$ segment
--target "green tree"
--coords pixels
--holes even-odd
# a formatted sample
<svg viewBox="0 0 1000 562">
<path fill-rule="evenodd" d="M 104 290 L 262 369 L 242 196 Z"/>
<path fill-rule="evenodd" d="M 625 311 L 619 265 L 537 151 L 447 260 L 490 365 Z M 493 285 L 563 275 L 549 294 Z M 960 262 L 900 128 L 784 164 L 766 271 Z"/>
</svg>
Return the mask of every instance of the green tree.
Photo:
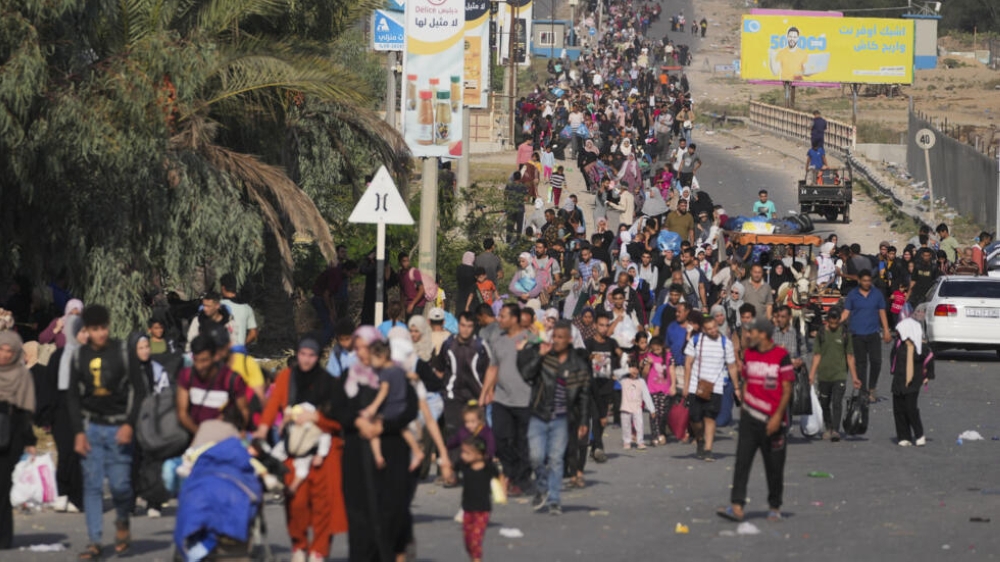
<svg viewBox="0 0 1000 562">
<path fill-rule="evenodd" d="M 140 324 L 146 312 L 144 296 L 152 289 L 189 288 L 196 277 L 233 271 L 241 281 L 264 266 L 265 246 L 276 244 L 286 290 L 292 289 L 292 233 L 312 239 L 327 260 L 335 260 L 333 237 L 327 221 L 360 186 L 367 171 L 355 162 L 387 161 L 397 173 L 405 173 L 408 154 L 400 136 L 373 112 L 378 96 L 367 77 L 355 71 L 369 67 L 367 53 L 359 52 L 350 26 L 373 8 L 375 1 L 268 0 L 7 0 L 0 8 L 0 224 L 0 277 L 22 273 L 39 282 L 66 271 L 72 287 L 89 301 L 110 304 L 119 332 Z"/>
</svg>

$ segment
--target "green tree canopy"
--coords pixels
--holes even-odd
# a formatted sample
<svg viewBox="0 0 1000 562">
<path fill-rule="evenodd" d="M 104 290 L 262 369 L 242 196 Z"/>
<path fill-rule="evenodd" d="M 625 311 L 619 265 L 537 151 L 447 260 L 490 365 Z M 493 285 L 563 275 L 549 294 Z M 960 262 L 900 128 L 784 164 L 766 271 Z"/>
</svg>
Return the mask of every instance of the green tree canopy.
<svg viewBox="0 0 1000 562">
<path fill-rule="evenodd" d="M 152 288 L 186 288 L 196 271 L 234 272 L 241 281 L 262 267 L 265 243 L 277 243 L 287 289 L 291 289 L 292 233 L 308 236 L 330 261 L 336 259 L 329 221 L 379 162 L 387 162 L 398 172 L 404 172 L 409 155 L 399 135 L 373 113 L 380 94 L 367 71 L 374 64 L 351 26 L 376 3 L 369 0 L 6 0 L 0 7 L 0 225 L 0 277 L 21 273 L 38 282 L 66 271 L 72 287 L 88 301 L 109 304 L 121 330 L 141 324 L 145 311 L 143 297 Z"/>
</svg>

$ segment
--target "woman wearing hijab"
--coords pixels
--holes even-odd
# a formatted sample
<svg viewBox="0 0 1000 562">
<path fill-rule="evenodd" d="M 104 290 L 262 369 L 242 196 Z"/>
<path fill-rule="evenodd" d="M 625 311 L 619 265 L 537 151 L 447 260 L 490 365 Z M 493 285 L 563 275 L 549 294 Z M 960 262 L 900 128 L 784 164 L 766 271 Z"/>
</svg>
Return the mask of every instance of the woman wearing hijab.
<svg viewBox="0 0 1000 562">
<path fill-rule="evenodd" d="M 476 282 L 474 262 L 475 260 L 475 252 L 468 251 L 463 254 L 461 264 L 457 266 L 456 274 L 457 290 L 457 295 L 455 309 L 455 314 L 457 315 L 465 311 L 469 301 L 469 297 L 476 289 Z"/>
<path fill-rule="evenodd" d="M 407 377 L 417 395 L 420 415 L 418 422 L 422 428 L 426 430 L 437 450 L 439 462 L 441 482 L 447 487 L 456 485 L 448 452 L 441 429 L 437 421 L 443 413 L 444 405 L 439 393 L 444 389 L 444 379 L 438 376 L 428 363 L 418 357 L 411 333 L 403 328 L 395 328 L 388 334 L 392 360 L 407 372 Z M 431 400 L 436 395 L 441 408 L 436 410 L 432 407 Z M 418 480 L 423 478 L 425 474 L 418 475 Z M 425 458 L 430 460 L 429 450 Z"/>
<path fill-rule="evenodd" d="M 39 342 L 31 341 L 23 344 L 22 349 L 23 360 L 32 377 L 35 390 L 36 407 L 33 418 L 34 424 L 40 427 L 49 427 L 52 423 L 52 417 L 56 396 L 55 386 L 49 383 L 48 367 L 39 363 Z"/>
<path fill-rule="evenodd" d="M 65 328 L 70 316 L 79 316 L 83 309 L 83 302 L 77 299 L 70 299 L 64 308 L 64 315 L 60 317 L 53 319 L 45 330 L 39 335 L 38 339 L 39 343 L 44 344 L 54 343 L 58 349 L 62 349 L 66 344 L 66 337 Z"/>
<path fill-rule="evenodd" d="M 56 389 L 55 403 L 53 408 L 52 433 L 57 452 L 56 482 L 60 495 L 53 504 L 57 512 L 77 513 L 83 506 L 83 478 L 81 458 L 74 450 L 75 434 L 69 414 L 67 399 L 72 358 L 86 339 L 86 332 L 82 331 L 82 318 L 77 315 L 71 315 L 67 319 L 63 330 L 66 338 L 64 348 L 58 350 L 51 356 L 48 367 L 49 385 Z"/>
<path fill-rule="evenodd" d="M 619 198 L 618 202 L 609 201 L 607 204 L 608 208 L 619 212 L 618 219 L 618 225 L 613 225 L 613 227 L 620 225 L 625 225 L 631 227 L 635 219 L 636 207 L 635 197 L 629 189 L 622 187 L 619 191 Z M 613 215 L 609 211 L 609 216 Z"/>
<path fill-rule="evenodd" d="M 362 402 L 358 387 L 348 381 L 374 376 L 369 349 L 372 343 L 381 340 L 381 335 L 371 326 L 362 326 L 355 332 L 354 347 L 357 357 L 347 376 L 334 380 L 332 410 L 343 430 L 343 494 L 349 528 L 349 561 L 354 562 L 383 562 L 404 553 L 413 539 L 412 520 L 409 501 L 415 482 L 409 473 L 410 450 L 401 433 L 417 415 L 418 403 L 416 392 L 408 385 L 406 407 L 403 415 L 393 420 L 368 420 L 358 415 L 368 404 Z M 369 440 L 380 437 L 382 453 L 386 463 L 383 469 L 376 471 Z"/>
<path fill-rule="evenodd" d="M 433 358 L 434 352 L 431 330 L 429 324 L 423 316 L 418 315 L 411 318 L 408 324 L 408 327 L 415 350 L 420 360 L 428 362 Z"/>
<path fill-rule="evenodd" d="M 162 507 L 170 498 L 170 492 L 164 487 L 161 475 L 163 460 L 148 456 L 137 443 L 133 450 L 132 481 L 135 487 L 135 496 L 145 499 L 147 508 L 146 515 L 152 518 L 160 517 Z M 129 358 L 129 368 L 136 370 L 136 380 L 141 378 L 145 384 L 136 399 L 141 401 L 145 396 L 158 394 L 171 385 L 170 378 L 162 365 L 152 360 L 150 341 L 147 335 L 141 332 L 133 332 L 128 338 L 127 342 Z"/>
<path fill-rule="evenodd" d="M 314 409 L 294 415 L 288 423 L 302 424 L 312 422 L 325 432 L 333 434 L 331 450 L 318 468 L 314 466 L 293 493 L 286 495 L 285 506 L 288 533 L 292 543 L 292 559 L 315 561 L 325 560 L 329 553 L 333 535 L 348 531 L 348 521 L 342 483 L 342 454 L 344 450 L 340 422 L 345 420 L 334 416 L 335 388 L 341 386 L 345 377 L 334 378 L 318 363 L 322 349 L 317 339 L 307 336 L 300 341 L 297 347 L 295 366 L 286 368 L 278 374 L 254 437 L 264 438 L 280 413 L 289 407 L 308 402 Z M 285 476 L 285 485 L 290 486 L 295 479 L 294 459 L 289 458 L 284 461 L 288 471 Z M 374 327 L 369 327 L 374 334 L 378 334 Z"/>
<path fill-rule="evenodd" d="M 795 278 L 781 259 L 776 259 L 771 262 L 771 269 L 769 283 L 776 303 L 778 299 L 778 291 L 784 284 L 788 283 L 795 284 Z"/>
<path fill-rule="evenodd" d="M 433 339 L 432 331 L 428 322 L 424 317 L 419 315 L 411 318 L 408 325 L 411 342 L 418 360 L 415 371 L 425 383 L 427 394 L 423 399 L 430 404 L 434 419 L 438 419 L 444 410 L 444 401 L 440 394 L 444 389 L 443 379 L 439 378 L 430 367 L 430 362 L 436 354 Z"/>
<path fill-rule="evenodd" d="M 730 329 L 734 334 L 741 326 L 741 321 L 739 309 L 743 306 L 744 302 L 745 288 L 740 282 L 735 282 L 730 288 L 728 294 L 727 293 L 721 302 L 726 314 L 726 320 Z"/>
<path fill-rule="evenodd" d="M 924 340 L 923 324 L 926 314 L 927 304 L 923 303 L 917 306 L 910 317 L 899 322 L 896 327 L 898 338 L 892 352 L 891 361 L 893 413 L 899 446 L 924 446 L 926 442 L 918 405 L 920 387 L 927 380 L 934 379 L 934 356 L 929 346 Z"/>
<path fill-rule="evenodd" d="M 592 139 L 587 139 L 584 144 L 584 149 L 579 152 L 577 164 L 579 169 L 583 172 L 589 192 L 597 188 L 600 184 L 601 178 L 598 169 L 598 162 L 600 158 L 600 152 L 597 146 Z"/>
<path fill-rule="evenodd" d="M 0 332 L 0 415 L 8 418 L 7 423 L 0 424 L 0 428 L 6 426 L 9 433 L 0 434 L 0 444 L 5 444 L 0 449 L 0 550 L 11 549 L 14 535 L 14 519 L 10 496 L 14 468 L 24 452 L 34 457 L 36 440 L 32 426 L 32 416 L 36 407 L 34 382 L 31 374 L 24 362 L 22 341 L 19 335 L 12 331 Z"/>
<path fill-rule="evenodd" d="M 518 298 L 522 306 L 530 299 L 537 298 L 543 288 L 537 279 L 536 271 L 532 264 L 532 256 L 525 251 L 518 256 L 518 264 L 519 268 L 512 278 L 508 288 L 511 294 Z"/>
</svg>

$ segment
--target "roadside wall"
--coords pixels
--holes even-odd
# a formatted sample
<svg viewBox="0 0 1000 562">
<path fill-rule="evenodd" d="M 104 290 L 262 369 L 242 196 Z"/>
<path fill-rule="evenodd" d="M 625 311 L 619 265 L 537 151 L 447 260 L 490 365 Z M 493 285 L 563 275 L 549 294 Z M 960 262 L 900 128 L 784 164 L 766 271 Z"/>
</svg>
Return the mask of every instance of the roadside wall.
<svg viewBox="0 0 1000 562">
<path fill-rule="evenodd" d="M 933 125 L 931 121 L 911 111 L 909 117 L 907 156 L 907 169 L 916 181 L 927 181 L 923 150 L 916 145 L 916 132 L 926 127 L 936 132 L 936 143 L 929 153 L 935 200 L 945 198 L 947 204 L 963 215 L 968 215 L 979 225 L 994 225 L 996 220 L 998 173 L 997 161 L 981 153 L 974 147 L 952 138 Z"/>
<path fill-rule="evenodd" d="M 888 144 L 860 143 L 856 145 L 856 152 L 861 155 L 873 161 L 894 162 L 900 164 L 905 163 L 907 158 L 907 145 L 903 144 Z"/>
</svg>

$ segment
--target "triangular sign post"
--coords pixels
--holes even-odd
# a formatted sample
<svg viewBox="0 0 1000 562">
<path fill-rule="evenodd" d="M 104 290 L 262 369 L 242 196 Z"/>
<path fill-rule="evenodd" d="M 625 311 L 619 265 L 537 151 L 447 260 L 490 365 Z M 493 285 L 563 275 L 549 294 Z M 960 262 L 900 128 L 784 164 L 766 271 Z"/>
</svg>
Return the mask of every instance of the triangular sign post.
<svg viewBox="0 0 1000 562">
<path fill-rule="evenodd" d="M 358 224 L 377 224 L 375 326 L 381 324 L 383 319 L 385 267 L 386 224 L 413 225 L 414 221 L 407 207 L 386 167 L 382 165 L 379 169 L 349 217 L 348 222 Z"/>
<path fill-rule="evenodd" d="M 349 217 L 348 222 L 359 224 L 385 224 L 414 225 L 414 220 L 407 207 L 386 167 L 382 165 L 379 169 Z"/>
</svg>

